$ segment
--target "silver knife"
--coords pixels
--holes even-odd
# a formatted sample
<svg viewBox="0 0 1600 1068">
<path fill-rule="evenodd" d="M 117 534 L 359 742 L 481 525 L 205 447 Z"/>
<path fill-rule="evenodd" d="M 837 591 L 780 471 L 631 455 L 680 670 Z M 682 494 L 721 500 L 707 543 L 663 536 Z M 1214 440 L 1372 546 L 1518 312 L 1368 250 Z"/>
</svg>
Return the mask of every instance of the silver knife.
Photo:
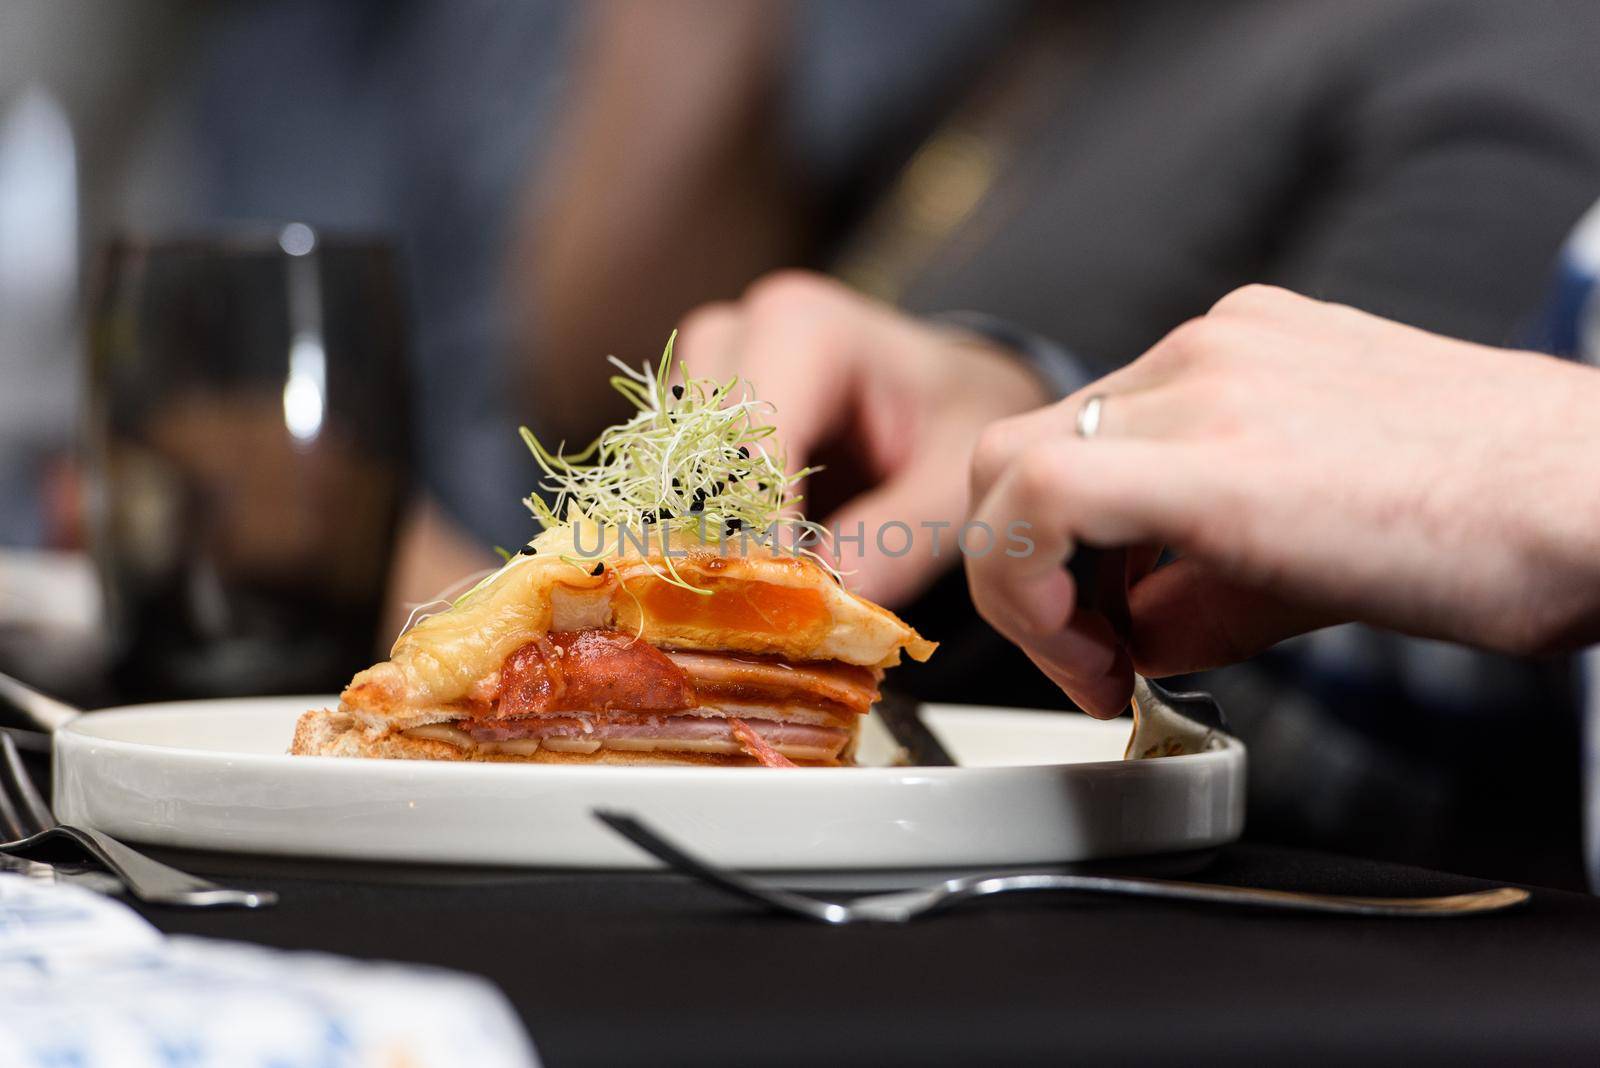
<svg viewBox="0 0 1600 1068">
<path fill-rule="evenodd" d="M 919 703 L 903 695 L 891 691 L 883 693 L 873 709 L 897 745 L 903 749 L 910 766 L 954 766 L 956 762 L 940 741 L 921 719 Z"/>
</svg>

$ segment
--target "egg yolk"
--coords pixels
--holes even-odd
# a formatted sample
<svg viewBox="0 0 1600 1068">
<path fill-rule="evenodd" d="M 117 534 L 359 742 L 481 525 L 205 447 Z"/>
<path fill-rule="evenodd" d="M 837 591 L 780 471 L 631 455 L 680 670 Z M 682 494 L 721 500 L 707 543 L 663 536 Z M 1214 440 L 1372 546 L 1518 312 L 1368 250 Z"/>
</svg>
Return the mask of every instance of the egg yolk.
<svg viewBox="0 0 1600 1068">
<path fill-rule="evenodd" d="M 828 610 L 822 594 L 813 588 L 791 587 L 756 581 L 721 582 L 696 579 L 709 593 L 693 592 L 651 575 L 627 580 L 625 598 L 629 593 L 638 598 L 641 609 L 651 621 L 665 626 L 706 628 L 751 633 L 776 634 L 808 630 L 828 621 Z"/>
</svg>

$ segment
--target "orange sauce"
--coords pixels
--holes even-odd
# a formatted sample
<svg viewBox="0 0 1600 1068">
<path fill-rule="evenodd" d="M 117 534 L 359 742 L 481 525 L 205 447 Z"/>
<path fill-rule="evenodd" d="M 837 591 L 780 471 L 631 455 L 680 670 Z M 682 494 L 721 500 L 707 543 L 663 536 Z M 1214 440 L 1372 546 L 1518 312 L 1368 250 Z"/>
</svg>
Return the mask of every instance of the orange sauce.
<svg viewBox="0 0 1600 1068">
<path fill-rule="evenodd" d="M 750 633 L 775 634 L 807 630 L 827 623 L 828 611 L 824 597 L 816 589 L 790 587 L 756 581 L 721 582 L 702 576 L 695 581 L 712 591 L 708 594 L 689 591 L 650 575 L 627 580 L 627 589 L 636 596 L 648 619 L 663 626 L 712 628 Z"/>
</svg>

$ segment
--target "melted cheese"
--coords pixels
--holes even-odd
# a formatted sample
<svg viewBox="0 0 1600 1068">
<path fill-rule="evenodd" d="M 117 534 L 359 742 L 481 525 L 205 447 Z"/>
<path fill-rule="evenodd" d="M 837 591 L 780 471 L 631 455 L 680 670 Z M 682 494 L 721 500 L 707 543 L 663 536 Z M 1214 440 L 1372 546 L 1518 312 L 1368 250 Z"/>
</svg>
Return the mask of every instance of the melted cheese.
<svg viewBox="0 0 1600 1068">
<path fill-rule="evenodd" d="M 902 647 L 916 659 L 926 659 L 934 647 L 890 612 L 848 593 L 814 562 L 752 547 L 747 556 L 725 555 L 712 546 L 693 547 L 673 564 L 687 581 L 712 592 L 703 595 L 671 586 L 654 573 L 665 561 L 632 553 L 606 558 L 590 570 L 574 563 L 571 530 L 551 529 L 535 542 L 536 555 L 514 557 L 500 571 L 449 610 L 427 618 L 397 639 L 389 661 L 357 675 L 343 696 L 347 707 L 392 715 L 406 709 L 446 706 L 483 697 L 483 686 L 511 653 L 535 637 L 557 630 L 611 627 L 662 648 L 760 653 L 791 660 L 836 660 L 872 668 L 896 664 Z"/>
</svg>

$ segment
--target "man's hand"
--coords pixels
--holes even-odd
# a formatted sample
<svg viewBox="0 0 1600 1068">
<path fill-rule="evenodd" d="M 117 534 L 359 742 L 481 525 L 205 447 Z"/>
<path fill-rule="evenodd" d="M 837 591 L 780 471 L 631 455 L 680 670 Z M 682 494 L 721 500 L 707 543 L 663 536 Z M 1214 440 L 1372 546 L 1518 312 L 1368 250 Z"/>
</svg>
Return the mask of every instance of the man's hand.
<svg viewBox="0 0 1600 1068">
<path fill-rule="evenodd" d="M 1114 716 L 1126 705 L 1134 669 L 1156 677 L 1244 659 L 1283 638 L 1337 621 L 1354 620 L 1515 653 L 1553 650 L 1600 638 L 1600 373 L 1549 358 L 1462 343 L 1269 287 L 1251 286 L 1229 295 L 1206 316 L 1180 327 L 1138 360 L 1050 408 L 998 423 L 983 434 L 971 472 L 975 517 L 1001 530 L 1014 519 L 1031 522 L 1035 551 L 1022 559 L 994 553 L 967 561 L 974 599 L 981 612 L 1092 713 Z M 1123 639 L 1098 614 L 1078 610 L 1073 582 L 1062 566 L 1077 545 L 1133 548 L 1127 593 L 1131 629 Z M 1099 430 L 1088 439 L 1075 432 L 1078 413 L 1095 394 L 1103 398 Z M 1170 566 L 1149 570 L 1163 547 L 1181 554 Z"/>
<path fill-rule="evenodd" d="M 845 503 L 832 516 L 807 515 L 845 534 L 839 560 L 855 592 L 886 605 L 905 604 L 957 559 L 956 537 L 968 509 L 966 472 L 979 434 L 992 421 L 1037 407 L 1047 399 L 1042 384 L 1018 362 L 971 335 L 924 324 L 821 276 L 786 271 L 756 282 L 738 303 L 708 305 L 689 315 L 681 329 L 676 352 L 694 375 L 721 379 L 737 374 L 752 383 L 759 397 L 776 405 L 774 419 L 793 470 L 808 464 L 823 449 L 836 456 L 843 450 L 868 489 Z M 901 555 L 906 536 L 899 524 L 912 534 L 910 549 Z M 859 528 L 865 545 L 848 540 Z"/>
</svg>

